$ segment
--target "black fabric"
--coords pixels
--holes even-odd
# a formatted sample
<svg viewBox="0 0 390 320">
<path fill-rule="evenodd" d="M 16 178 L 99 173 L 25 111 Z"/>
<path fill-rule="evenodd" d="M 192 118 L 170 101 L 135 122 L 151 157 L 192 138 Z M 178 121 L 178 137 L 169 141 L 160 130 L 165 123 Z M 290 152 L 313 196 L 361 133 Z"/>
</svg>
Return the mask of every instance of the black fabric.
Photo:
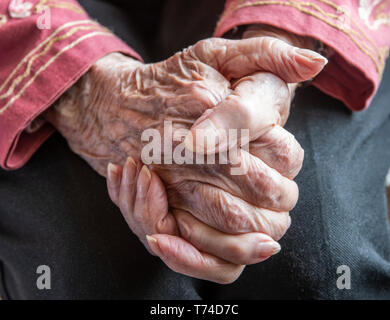
<svg viewBox="0 0 390 320">
<path fill-rule="evenodd" d="M 303 169 L 297 179 L 300 189 L 300 199 L 296 208 L 291 212 L 292 226 L 281 242 L 282 250 L 279 254 L 260 264 L 247 267 L 242 276 L 234 284 L 221 286 L 175 274 L 154 257 L 150 256 L 129 229 L 115 206 L 109 201 L 104 179 L 99 176 L 80 158 L 71 152 L 63 138 L 56 134 L 47 141 L 24 168 L 11 172 L 0 170 L 0 293 L 3 298 L 16 299 L 122 299 L 131 298 L 140 299 L 239 298 L 262 299 L 315 299 L 390 298 L 390 232 L 387 214 L 384 183 L 386 172 L 390 165 L 390 67 L 386 68 L 380 90 L 368 110 L 358 113 L 349 112 L 344 105 L 312 87 L 299 90 L 287 126 L 306 150 Z M 197 1 L 198 7 L 191 1 L 166 1 L 163 8 L 154 11 L 161 27 L 148 25 L 146 30 L 142 24 L 132 25 L 130 16 L 136 12 L 133 2 L 119 1 L 80 1 L 92 16 L 119 33 L 121 37 L 151 61 L 161 58 L 210 34 L 224 3 L 216 1 L 215 6 L 205 11 L 205 1 Z M 52 290 L 38 290 L 36 284 L 38 265 L 49 265 L 52 272 Z M 351 290 L 341 290 L 336 287 L 337 269 L 342 264 L 351 268 Z M 192 21 L 207 21 L 207 24 L 193 25 Z M 148 38 L 154 31 L 155 39 Z M 147 14 L 144 21 L 151 21 Z M 150 6 L 152 2 L 146 1 L 145 5 Z"/>
</svg>

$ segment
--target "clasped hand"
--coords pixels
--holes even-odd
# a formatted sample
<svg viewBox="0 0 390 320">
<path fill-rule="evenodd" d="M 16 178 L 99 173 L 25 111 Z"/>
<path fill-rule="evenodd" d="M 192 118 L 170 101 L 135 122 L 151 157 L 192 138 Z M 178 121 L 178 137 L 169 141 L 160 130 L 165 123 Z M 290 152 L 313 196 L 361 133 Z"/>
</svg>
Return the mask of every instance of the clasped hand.
<svg viewBox="0 0 390 320">
<path fill-rule="evenodd" d="M 326 59 L 312 51 L 295 47 L 273 37 L 257 37 L 242 40 L 210 39 L 203 40 L 164 61 L 152 64 L 144 64 L 118 53 L 111 54 L 99 60 L 45 115 L 67 140 L 71 149 L 82 157 L 99 173 L 107 177 L 108 191 L 113 202 L 118 205 L 128 225 L 150 252 L 158 256 L 173 270 L 187 275 L 220 283 L 229 283 L 237 279 L 245 265 L 263 261 L 280 250 L 278 242 L 292 223 L 288 212 L 297 204 L 298 188 L 293 179 L 301 169 L 304 153 L 294 136 L 283 128 L 289 113 L 293 84 L 310 79 L 320 72 L 326 63 Z M 227 150 L 232 147 L 221 133 L 233 129 L 249 129 L 249 150 L 238 149 L 239 162 L 246 168 L 246 175 L 231 175 L 232 164 L 154 164 L 147 167 L 140 162 L 142 148 L 146 145 L 141 139 L 143 130 L 154 128 L 164 135 L 164 121 L 172 122 L 173 130 L 187 129 L 196 135 L 197 140 L 185 140 L 186 146 L 192 152 L 205 154 Z M 199 132 L 205 136 L 212 135 L 219 138 L 211 150 L 199 144 Z"/>
</svg>

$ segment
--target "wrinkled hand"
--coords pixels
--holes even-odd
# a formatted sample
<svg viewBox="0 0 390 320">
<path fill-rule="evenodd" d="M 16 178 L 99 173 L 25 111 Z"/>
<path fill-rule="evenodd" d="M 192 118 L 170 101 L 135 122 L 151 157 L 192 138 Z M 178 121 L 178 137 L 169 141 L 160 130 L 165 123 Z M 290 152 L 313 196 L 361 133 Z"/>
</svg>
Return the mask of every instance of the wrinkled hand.
<svg viewBox="0 0 390 320">
<path fill-rule="evenodd" d="M 156 174 L 138 161 L 129 157 L 123 168 L 117 165 L 109 164 L 108 169 L 107 185 L 111 200 L 119 207 L 126 221 L 135 234 L 144 234 L 143 240 L 147 242 L 147 248 L 154 254 L 161 258 L 172 270 L 189 276 L 221 283 L 230 283 L 237 279 L 246 265 L 261 262 L 280 251 L 280 245 L 267 235 L 257 232 L 234 235 L 223 233 L 208 226 L 184 211 L 178 209 L 169 214 L 167 198 L 163 184 Z M 170 234 L 155 234 L 158 230 L 171 230 Z"/>
<path fill-rule="evenodd" d="M 324 64 L 324 59 L 314 52 L 295 48 L 273 38 L 265 37 L 242 40 L 206 39 L 162 62 L 146 65 L 119 54 L 112 54 L 102 59 L 70 90 L 64 95 L 55 108 L 49 110 L 46 117 L 66 138 L 72 150 L 81 156 L 100 174 L 105 175 L 108 162 L 123 164 L 128 155 L 139 160 L 143 144 L 140 137 L 144 130 L 150 128 L 158 129 L 163 136 L 163 124 L 165 120 L 172 121 L 174 130 L 189 128 L 207 110 L 228 102 L 230 107 L 235 108 L 231 101 L 237 102 L 236 118 L 247 118 L 248 110 L 257 109 L 257 119 L 251 116 L 251 128 L 257 134 L 271 129 L 288 113 L 290 94 L 285 82 L 297 82 L 310 78 L 319 72 Z M 284 176 L 293 177 L 301 167 L 302 151 L 295 139 L 280 127 L 276 128 L 285 139 L 271 148 L 260 143 L 251 151 L 255 156 L 241 151 L 241 159 L 248 171 L 246 175 L 230 176 L 231 165 L 181 165 L 169 164 L 155 165 L 154 169 L 166 184 L 170 206 L 176 209 L 186 210 L 205 223 L 222 231 L 233 233 L 262 231 L 279 240 L 291 222 L 287 212 L 292 209 L 297 201 L 298 191 L 296 184 Z M 275 76 L 261 71 L 277 73 L 284 81 Z M 234 86 L 227 80 L 240 79 Z M 273 163 L 269 162 L 282 155 L 281 160 Z M 235 123 L 228 123 L 233 129 Z M 266 155 L 261 159 L 256 156 Z"/>
<path fill-rule="evenodd" d="M 310 80 L 306 77 L 316 69 L 310 64 L 306 65 L 295 61 L 296 57 L 288 49 L 285 43 L 302 48 L 315 49 L 316 41 L 309 37 L 298 36 L 281 29 L 266 25 L 256 24 L 247 27 L 243 35 L 243 39 L 266 37 L 269 42 L 264 50 L 270 53 L 263 56 L 262 64 L 273 65 L 272 74 L 262 72 L 243 77 L 234 83 L 235 91 L 238 95 L 233 94 L 229 96 L 215 108 L 207 110 L 196 122 L 191 129 L 193 137 L 200 127 L 202 135 L 196 137 L 201 142 L 198 146 L 196 141 L 190 140 L 186 143 L 198 152 L 208 153 L 219 152 L 232 148 L 237 141 L 226 140 L 228 129 L 250 129 L 250 141 L 255 141 L 257 137 L 261 137 L 258 142 L 274 140 L 280 135 L 279 141 L 286 140 L 287 134 L 278 128 L 271 133 L 268 129 L 267 124 L 272 121 L 283 126 L 287 120 L 289 113 L 291 98 L 294 94 L 298 82 L 296 75 L 300 74 L 302 79 Z M 327 63 L 326 59 L 310 50 L 299 49 L 303 55 L 317 62 L 317 67 L 322 67 Z M 241 55 L 236 58 L 237 65 L 241 65 L 245 68 L 247 57 Z M 217 141 L 216 145 L 210 144 L 203 146 L 203 135 Z M 284 170 L 277 161 L 278 157 L 274 158 L 266 163 L 272 166 L 276 164 L 276 169 Z M 289 91 L 288 95 L 284 84 L 274 78 L 274 74 L 285 80 Z M 293 177 L 295 173 L 287 174 L 288 177 Z M 261 83 L 268 83 L 268 85 L 261 85 Z M 286 68 L 286 64 L 292 68 Z M 273 110 L 276 106 L 277 110 Z"/>
<path fill-rule="evenodd" d="M 183 165 L 169 164 L 153 165 L 153 169 L 162 179 L 166 185 L 169 204 L 173 211 L 186 212 L 189 219 L 193 216 L 205 225 L 229 234 L 262 232 L 277 240 L 284 234 L 290 223 L 288 211 L 292 209 L 297 201 L 298 191 L 296 184 L 292 180 L 302 165 L 303 151 L 292 135 L 276 124 L 282 124 L 288 113 L 290 101 L 290 91 L 284 81 L 294 83 L 311 78 L 323 68 L 325 61 L 321 56 L 308 50 L 301 50 L 269 37 L 234 41 L 221 39 L 204 40 L 163 62 L 146 65 L 118 54 L 112 54 L 102 59 L 70 90 L 61 98 L 56 107 L 49 110 L 45 116 L 65 137 L 73 151 L 80 155 L 100 174 L 105 175 L 108 162 L 123 164 L 129 155 L 139 160 L 144 143 L 140 140 L 143 130 L 151 128 L 158 129 L 163 136 L 164 121 L 172 121 L 174 130 L 189 129 L 197 119 L 208 114 L 207 110 L 224 109 L 233 117 L 225 124 L 233 128 L 250 125 L 252 142 L 249 153 L 240 150 L 239 156 L 247 171 L 247 175 L 237 176 L 230 175 L 232 164 L 220 165 Z M 152 220 L 155 233 L 175 234 L 176 230 L 174 217 L 166 211 L 164 219 Z M 145 232 L 135 226 L 142 224 L 142 219 L 130 221 L 136 234 L 144 241 Z M 191 228 L 191 239 L 201 232 L 201 228 Z M 237 127 L 234 121 L 235 116 L 239 123 Z"/>
</svg>

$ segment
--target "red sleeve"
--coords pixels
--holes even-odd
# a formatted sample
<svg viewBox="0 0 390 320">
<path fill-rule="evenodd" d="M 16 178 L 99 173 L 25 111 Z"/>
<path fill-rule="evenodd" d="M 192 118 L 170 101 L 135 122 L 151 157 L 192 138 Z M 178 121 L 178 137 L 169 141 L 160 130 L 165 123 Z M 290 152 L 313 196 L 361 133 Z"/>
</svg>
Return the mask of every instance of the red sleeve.
<svg viewBox="0 0 390 320">
<path fill-rule="evenodd" d="M 364 109 L 368 106 L 378 87 L 389 51 L 390 41 L 390 1 L 386 0 L 309 0 L 305 1 L 301 0 L 227 0 L 225 10 L 216 28 L 215 36 L 221 36 L 230 30 L 238 26 L 258 23 L 271 25 L 300 35 L 309 36 L 321 41 L 330 48 L 332 53 L 328 64 L 321 74 L 314 80 L 313 84 L 326 93 L 342 101 L 351 109 L 356 111 Z"/>
<path fill-rule="evenodd" d="M 52 1 L 44 0 L 31 0 L 27 1 L 17 0 L 1 1 L 0 6 L 0 165 L 6 169 L 15 169 L 23 166 L 44 141 L 51 135 L 54 130 L 49 124 L 45 124 L 37 130 L 25 130 L 35 118 L 47 108 L 65 91 L 83 75 L 97 60 L 111 52 L 120 52 L 141 59 L 136 53 L 110 31 L 89 18 L 75 0 Z"/>
</svg>

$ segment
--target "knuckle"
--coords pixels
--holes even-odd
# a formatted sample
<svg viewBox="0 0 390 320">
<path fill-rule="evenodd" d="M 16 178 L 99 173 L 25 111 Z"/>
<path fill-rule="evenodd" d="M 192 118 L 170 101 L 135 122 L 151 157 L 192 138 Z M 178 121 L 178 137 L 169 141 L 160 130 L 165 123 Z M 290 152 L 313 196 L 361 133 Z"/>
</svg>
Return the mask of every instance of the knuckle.
<svg viewBox="0 0 390 320">
<path fill-rule="evenodd" d="M 283 211 L 288 211 L 292 210 L 295 206 L 297 202 L 298 198 L 298 186 L 294 181 L 287 178 L 279 174 L 272 172 L 264 177 L 262 181 L 261 188 L 258 189 L 259 194 L 261 194 L 263 202 L 261 205 L 269 209 L 275 209 Z"/>
<path fill-rule="evenodd" d="M 267 207 L 271 209 L 276 209 L 282 211 L 291 211 L 295 206 L 298 200 L 299 191 L 297 184 L 293 181 L 286 178 L 282 177 L 276 188 L 275 188 L 268 194 L 267 203 Z"/>
<path fill-rule="evenodd" d="M 273 224 L 272 237 L 273 239 L 277 241 L 282 238 L 289 228 L 291 223 L 291 219 L 288 212 L 282 214 L 278 222 L 279 223 Z"/>
<path fill-rule="evenodd" d="M 189 98 L 188 102 L 186 99 L 186 108 L 190 109 L 194 109 L 202 113 L 208 109 L 217 105 L 222 99 L 221 95 L 218 95 L 218 93 L 211 91 L 207 84 L 202 82 L 203 83 L 194 82 L 190 84 L 189 91 Z M 199 117 L 201 115 L 201 114 L 197 116 Z"/>
<path fill-rule="evenodd" d="M 295 181 L 289 180 L 285 182 L 288 183 L 288 191 L 283 194 L 282 202 L 286 204 L 283 206 L 283 210 L 287 211 L 291 211 L 296 205 L 298 201 L 299 195 L 299 190 L 298 186 Z"/>
<path fill-rule="evenodd" d="M 208 46 L 209 46 L 211 38 L 207 38 L 209 39 L 204 39 L 198 41 L 198 43 L 197 41 L 193 47 L 197 50 L 201 50 L 207 47 Z"/>
<path fill-rule="evenodd" d="M 304 151 L 296 139 L 291 135 L 287 143 L 288 146 L 287 157 L 288 172 L 289 176 L 295 176 L 300 170 L 302 166 L 303 162 L 304 155 Z"/>
<path fill-rule="evenodd" d="M 285 168 L 286 174 L 290 178 L 292 178 L 296 176 L 302 167 L 304 155 L 304 151 L 300 145 L 295 138 L 291 136 L 286 141 L 284 145 L 280 154 L 280 158 L 279 158 L 283 168 Z"/>
<path fill-rule="evenodd" d="M 261 217 L 261 231 L 267 234 L 276 241 L 283 237 L 283 236 L 288 230 L 291 223 L 291 219 L 288 212 L 266 212 Z"/>
<path fill-rule="evenodd" d="M 205 53 L 209 52 L 211 47 L 219 42 L 219 40 L 215 38 L 207 38 L 209 39 L 204 39 L 199 41 L 194 44 L 191 48 L 192 53 L 194 53 L 196 57 L 200 56 L 201 58 Z"/>
<path fill-rule="evenodd" d="M 247 216 L 243 214 L 241 210 L 235 211 L 237 210 L 232 209 L 231 210 L 229 205 L 229 210 L 227 213 L 225 221 L 226 231 L 232 233 L 240 233 L 249 231 L 248 226 L 248 220 Z"/>
<path fill-rule="evenodd" d="M 216 228 L 221 231 L 233 234 L 241 233 L 250 231 L 252 228 L 251 221 L 247 212 L 245 204 L 240 200 L 233 197 L 224 191 L 217 190 L 213 190 L 210 198 L 211 200 L 208 206 L 203 208 L 202 216 L 208 216 L 208 221 L 213 221 Z"/>
<path fill-rule="evenodd" d="M 143 224 L 144 220 L 144 213 L 140 210 L 134 210 L 133 215 L 133 220 L 136 224 L 141 225 L 139 224 Z"/>
<path fill-rule="evenodd" d="M 275 38 L 266 36 L 261 38 L 260 37 L 261 43 L 260 45 L 263 52 L 267 52 L 268 51 L 273 52 L 277 43 Z"/>
<path fill-rule="evenodd" d="M 271 208 L 279 208 L 284 199 L 285 195 L 284 187 L 283 189 L 282 177 L 275 177 L 267 176 L 264 180 L 263 188 L 262 193 L 263 191 L 264 202 L 265 206 Z"/>
</svg>

